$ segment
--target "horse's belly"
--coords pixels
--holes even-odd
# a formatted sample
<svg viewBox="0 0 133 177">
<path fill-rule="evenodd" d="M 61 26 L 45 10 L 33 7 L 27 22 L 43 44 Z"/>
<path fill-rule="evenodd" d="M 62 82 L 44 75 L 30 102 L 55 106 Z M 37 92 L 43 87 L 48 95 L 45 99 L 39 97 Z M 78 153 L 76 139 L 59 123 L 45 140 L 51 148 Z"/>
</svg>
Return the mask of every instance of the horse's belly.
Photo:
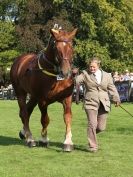
<svg viewBox="0 0 133 177">
<path fill-rule="evenodd" d="M 48 102 L 51 102 L 60 101 L 71 95 L 72 95 L 74 85 L 72 79 L 65 80 L 63 81 L 59 81 L 55 80 L 55 78 L 43 76 L 41 72 L 35 73 L 26 72 L 22 77 L 17 80 L 19 80 L 19 84 L 21 88 L 22 89 L 27 93 L 28 93 L 33 97 L 37 98 L 38 102 L 40 100 L 44 100 Z"/>
</svg>

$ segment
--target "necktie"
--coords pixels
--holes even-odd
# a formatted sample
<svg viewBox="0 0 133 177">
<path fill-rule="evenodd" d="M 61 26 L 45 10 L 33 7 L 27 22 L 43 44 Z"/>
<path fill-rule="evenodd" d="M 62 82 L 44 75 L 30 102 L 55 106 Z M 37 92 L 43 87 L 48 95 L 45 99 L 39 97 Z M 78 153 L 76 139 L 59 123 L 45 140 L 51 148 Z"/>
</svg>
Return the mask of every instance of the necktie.
<svg viewBox="0 0 133 177">
<path fill-rule="evenodd" d="M 99 76 L 94 73 L 95 74 L 93 74 L 96 79 L 97 83 L 100 84 L 101 82 L 101 76 L 99 74 Z"/>
</svg>

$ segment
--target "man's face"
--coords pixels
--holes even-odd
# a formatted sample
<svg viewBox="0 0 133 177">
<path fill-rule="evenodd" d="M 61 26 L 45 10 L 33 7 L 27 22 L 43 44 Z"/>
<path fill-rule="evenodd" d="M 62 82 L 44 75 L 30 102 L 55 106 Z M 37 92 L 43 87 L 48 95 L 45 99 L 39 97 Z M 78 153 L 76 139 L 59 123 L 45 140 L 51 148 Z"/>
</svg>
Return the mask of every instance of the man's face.
<svg viewBox="0 0 133 177">
<path fill-rule="evenodd" d="M 89 70 L 92 74 L 96 72 L 99 68 L 99 65 L 95 62 L 91 62 L 89 66 Z"/>
</svg>

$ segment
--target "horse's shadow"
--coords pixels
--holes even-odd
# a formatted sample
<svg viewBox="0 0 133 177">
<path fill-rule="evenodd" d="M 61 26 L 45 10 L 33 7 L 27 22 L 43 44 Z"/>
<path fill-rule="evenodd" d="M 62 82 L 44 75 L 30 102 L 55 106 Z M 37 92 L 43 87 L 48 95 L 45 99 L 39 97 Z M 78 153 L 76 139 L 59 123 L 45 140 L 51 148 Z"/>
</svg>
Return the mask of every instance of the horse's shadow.
<svg viewBox="0 0 133 177">
<path fill-rule="evenodd" d="M 6 136 L 0 136 L 0 146 L 4 146 L 17 145 L 24 146 L 24 141 L 20 140 L 22 139 Z M 50 140 L 49 144 L 48 149 L 50 149 L 54 150 L 58 152 L 62 152 L 63 150 L 63 143 L 59 142 L 51 142 Z M 86 152 L 87 151 L 84 146 L 80 145 L 74 145 L 74 150 L 82 151 Z M 37 143 L 37 147 L 41 147 L 38 145 Z"/>
<path fill-rule="evenodd" d="M 15 138 L 7 136 L 0 136 L 0 145 L 3 146 L 16 145 L 22 145 L 23 143 L 19 138 Z"/>
<path fill-rule="evenodd" d="M 49 145 L 49 149 L 56 149 L 57 152 L 62 152 L 63 150 L 63 145 L 64 147 L 63 143 L 55 142 L 50 142 Z M 74 150 L 87 152 L 89 151 L 84 147 L 86 146 L 78 145 L 74 145 Z M 58 147 L 58 151 L 57 149 Z"/>
</svg>

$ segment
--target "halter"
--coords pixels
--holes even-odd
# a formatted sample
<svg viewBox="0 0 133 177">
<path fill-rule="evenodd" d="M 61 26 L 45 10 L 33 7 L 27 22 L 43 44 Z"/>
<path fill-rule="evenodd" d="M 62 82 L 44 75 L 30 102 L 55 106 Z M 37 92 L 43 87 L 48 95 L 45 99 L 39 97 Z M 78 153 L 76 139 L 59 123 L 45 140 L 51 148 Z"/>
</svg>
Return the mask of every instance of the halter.
<svg viewBox="0 0 133 177">
<path fill-rule="evenodd" d="M 60 78 L 59 74 L 55 74 L 48 71 L 44 69 L 41 65 L 39 59 L 40 61 L 40 57 L 38 57 L 38 66 L 41 71 L 45 74 L 49 76 L 56 77 L 58 78 L 59 76 Z M 48 63 L 54 67 L 55 68 L 56 67 L 53 63 L 48 60 L 44 54 L 45 53 L 40 52 L 40 56 L 42 53 L 44 57 L 43 57 L 47 63 Z M 70 40 L 65 39 L 63 40 L 55 40 L 54 43 L 57 42 L 63 42 L 67 43 L 72 41 Z M 56 58 L 57 58 L 57 57 L 56 56 Z"/>
<path fill-rule="evenodd" d="M 62 40 L 57 40 L 54 42 L 63 42 L 68 43 L 72 41 L 70 40 L 64 39 Z"/>
</svg>

